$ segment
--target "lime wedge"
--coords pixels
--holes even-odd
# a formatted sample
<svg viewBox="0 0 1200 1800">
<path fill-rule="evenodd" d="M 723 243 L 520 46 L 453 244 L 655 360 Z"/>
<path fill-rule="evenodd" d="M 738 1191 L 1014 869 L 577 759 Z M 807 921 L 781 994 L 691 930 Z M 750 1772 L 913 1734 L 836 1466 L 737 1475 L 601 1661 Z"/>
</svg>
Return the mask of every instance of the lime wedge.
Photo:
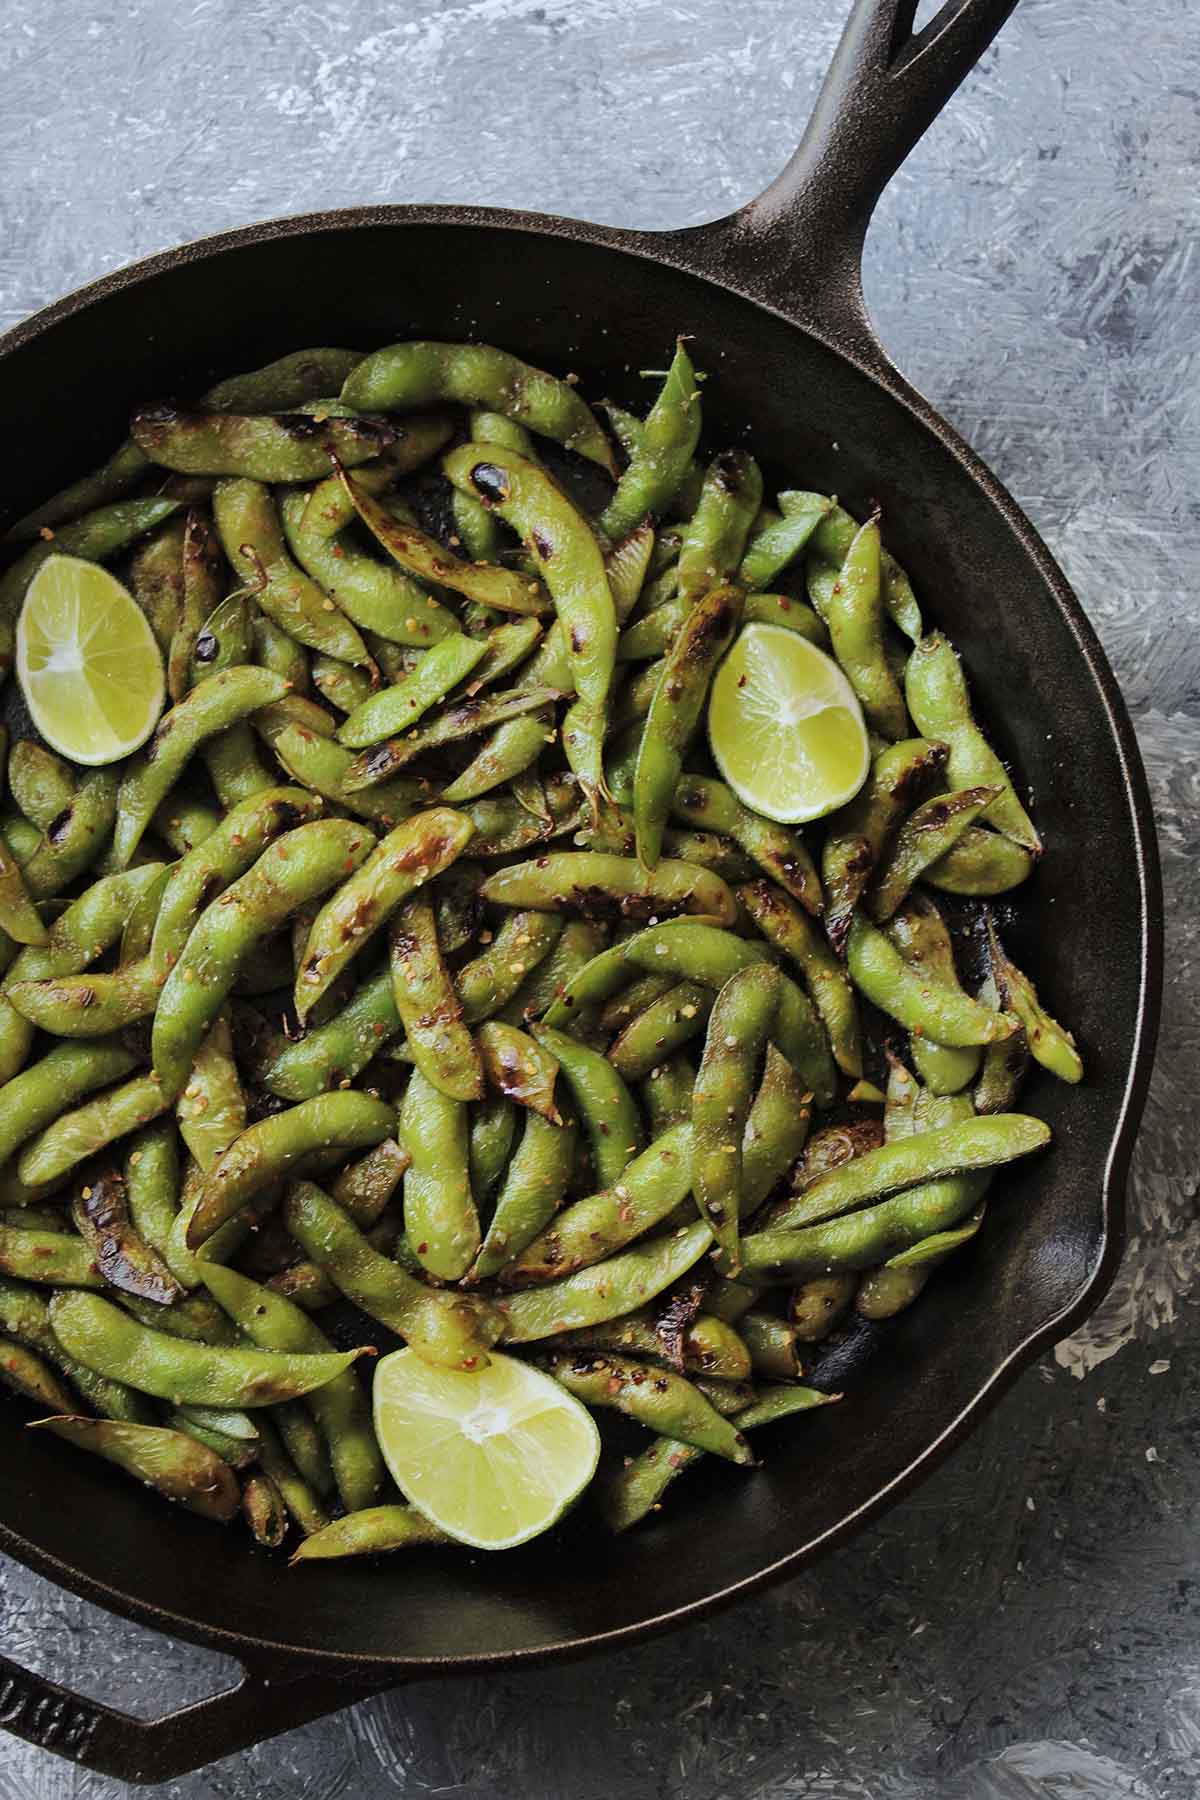
<svg viewBox="0 0 1200 1800">
<path fill-rule="evenodd" d="M 844 674 L 830 657 L 803 638 L 785 628 L 767 623 L 750 623 L 741 632 L 715 675 L 709 702 L 708 725 L 713 756 L 724 779 L 746 806 L 765 818 L 794 824 L 822 817 L 848 802 L 866 780 L 870 758 L 868 738 L 860 706 Z"/>
<path fill-rule="evenodd" d="M 393 1478 L 411 1504 L 452 1537 L 477 1549 L 498 1550 L 518 1545 L 542 1533 L 558 1520 L 593 1477 L 601 1445 L 596 1425 L 585 1407 L 547 1374 L 516 1359 L 492 1352 L 488 1366 L 475 1373 L 429 1365 L 409 1348 L 385 1356 L 374 1376 L 374 1425 L 382 1453 Z"/>
<path fill-rule="evenodd" d="M 152 733 L 162 710 L 165 689 L 162 659 L 149 625 L 130 593 L 113 575 L 93 562 L 58 553 L 50 555 L 37 571 L 27 591 L 17 627 L 16 665 L 19 682 L 37 729 L 54 749 L 80 765 L 109 764 L 137 749 Z"/>
</svg>

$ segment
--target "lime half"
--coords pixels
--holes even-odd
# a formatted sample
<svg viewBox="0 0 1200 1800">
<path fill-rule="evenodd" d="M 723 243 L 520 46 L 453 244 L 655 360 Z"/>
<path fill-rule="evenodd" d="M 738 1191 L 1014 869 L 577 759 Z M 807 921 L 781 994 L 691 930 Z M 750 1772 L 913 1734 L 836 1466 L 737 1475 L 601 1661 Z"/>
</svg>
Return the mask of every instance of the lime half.
<svg viewBox="0 0 1200 1800">
<path fill-rule="evenodd" d="M 710 696 L 708 720 L 712 753 L 722 775 L 743 803 L 765 818 L 796 824 L 821 817 L 848 803 L 865 781 L 871 756 L 860 704 L 842 671 L 830 657 L 796 633 L 768 623 L 750 623 L 741 632 L 717 672 Z"/>
<path fill-rule="evenodd" d="M 516 1359 L 492 1352 L 488 1365 L 477 1373 L 452 1370 L 426 1363 L 410 1348 L 385 1356 L 374 1376 L 374 1424 L 384 1459 L 401 1492 L 426 1517 L 456 1539 L 478 1549 L 501 1550 L 525 1542 L 551 1527 L 592 1479 L 601 1443 L 596 1425 L 585 1407 L 547 1374 Z"/>
<path fill-rule="evenodd" d="M 110 573 L 92 561 L 55 553 L 42 562 L 27 590 L 17 627 L 16 664 L 18 679 L 37 729 L 54 749 L 78 764 L 97 765 L 115 762 L 138 748 L 151 735 L 162 710 L 165 690 L 162 658 L 148 623 L 127 589 Z"/>
</svg>

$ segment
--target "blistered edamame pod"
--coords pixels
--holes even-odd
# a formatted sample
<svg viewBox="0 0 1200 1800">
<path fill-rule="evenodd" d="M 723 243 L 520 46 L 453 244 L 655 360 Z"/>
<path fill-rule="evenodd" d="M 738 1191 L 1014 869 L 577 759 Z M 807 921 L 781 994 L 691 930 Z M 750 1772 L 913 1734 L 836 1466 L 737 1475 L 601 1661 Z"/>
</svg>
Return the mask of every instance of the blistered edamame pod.
<svg viewBox="0 0 1200 1800">
<path fill-rule="evenodd" d="M 486 731 L 496 724 L 536 714 L 544 744 L 552 706 L 562 696 L 558 690 L 521 687 L 458 701 L 439 712 L 407 736 L 391 738 L 353 757 L 343 779 L 343 790 L 346 795 L 358 795 L 361 789 L 374 787 L 424 754 Z"/>
<path fill-rule="evenodd" d="M 17 943 L 43 946 L 48 936 L 47 929 L 33 904 L 24 882 L 18 860 L 0 834 L 0 930 Z M 0 754 L 7 734 L 0 733 Z"/>
<path fill-rule="evenodd" d="M 90 1246 L 98 1268 L 113 1288 L 166 1308 L 183 1297 L 183 1291 L 159 1253 L 142 1238 L 131 1218 L 124 1179 L 116 1166 L 100 1164 L 84 1172 L 82 1180 L 77 1182 L 71 1205 L 71 1217 L 82 1239 Z"/>
<path fill-rule="evenodd" d="M 537 434 L 547 436 L 595 462 L 608 473 L 615 474 L 611 449 L 597 420 L 579 394 L 566 383 L 492 346 L 420 340 L 395 344 L 365 357 L 343 386 L 341 399 L 359 411 L 405 412 L 439 405 L 466 405 L 504 414 Z"/>
<path fill-rule="evenodd" d="M 241 665 L 205 679 L 164 716 L 146 748 L 136 756 L 122 779 L 117 801 L 113 856 L 118 869 L 128 864 L 153 813 L 173 787 L 183 768 L 201 743 L 254 713 L 258 708 L 284 698 L 288 684 L 269 671 Z"/>
<path fill-rule="evenodd" d="M 69 807 L 48 828 L 35 851 L 22 865 L 22 876 L 27 892 L 35 900 L 57 896 L 96 860 L 110 835 L 117 813 L 117 777 L 113 769 L 89 769 L 82 775 Z"/>
<path fill-rule="evenodd" d="M 63 1348 L 80 1362 L 114 1379 L 123 1379 L 142 1392 L 175 1402 L 258 1409 L 302 1396 L 332 1380 L 368 1350 L 314 1354 L 298 1354 L 204 1345 L 145 1328 L 115 1306 L 96 1295 L 79 1292 L 56 1294 L 50 1303 L 50 1322 Z"/>
<path fill-rule="evenodd" d="M 241 1510 L 255 1541 L 267 1548 L 274 1549 L 281 1546 L 286 1536 L 288 1527 L 286 1503 L 276 1483 L 260 1469 L 248 1477 L 242 1485 Z"/>
<path fill-rule="evenodd" d="M 765 590 L 779 573 L 803 551 L 828 515 L 832 504 L 825 495 L 801 490 L 788 490 L 778 496 L 781 516 L 769 520 L 752 533 L 734 579 L 751 592 Z"/>
<path fill-rule="evenodd" d="M 255 1077 L 268 1091 L 292 1102 L 303 1101 L 351 1082 L 402 1029 L 394 998 L 390 972 L 386 969 L 369 979 L 334 1018 L 294 1042 L 283 1039 L 256 1063 Z"/>
<path fill-rule="evenodd" d="M 512 1023 L 522 1023 L 542 1017 L 558 1002 L 576 976 L 604 947 L 605 937 L 601 929 L 587 920 L 568 920 L 552 948 L 522 979 L 520 986 L 497 1015 Z"/>
<path fill-rule="evenodd" d="M 331 1192 L 338 1205 L 342 1206 L 360 1229 L 366 1230 L 378 1221 L 398 1187 L 411 1159 L 394 1138 L 386 1138 L 344 1168 L 336 1177 Z"/>
<path fill-rule="evenodd" d="M 331 1522 L 323 1500 L 298 1468 L 271 1420 L 264 1415 L 258 1418 L 259 1439 L 258 1462 L 261 1469 L 279 1493 L 289 1514 L 304 1535 L 319 1533 Z"/>
<path fill-rule="evenodd" d="M 679 594 L 685 602 L 695 602 L 719 584 L 735 579 L 751 527 L 761 505 L 762 479 L 757 463 L 748 453 L 737 449 L 720 453 L 707 467 L 698 505 L 683 534 L 679 558 Z"/>
<path fill-rule="evenodd" d="M 692 1188 L 700 1215 L 712 1226 L 717 1241 L 721 1274 L 736 1275 L 739 1265 L 739 1216 L 748 1208 L 742 1194 L 743 1139 L 755 1090 L 757 1068 L 774 1019 L 780 995 L 780 975 L 772 965 L 757 963 L 738 972 L 720 988 L 710 1017 L 691 1112 Z"/>
<path fill-rule="evenodd" d="M 644 661 L 662 657 L 674 644 L 691 611 L 692 603 L 679 597 L 637 619 L 622 631 L 618 640 L 617 663 Z"/>
<path fill-rule="evenodd" d="M 136 1065 L 136 1055 L 119 1045 L 104 1040 L 86 1040 L 54 1046 L 41 1060 L 0 1087 L 0 1162 L 6 1162 L 26 1140 L 48 1125 L 94 1089 L 119 1080 Z"/>
<path fill-rule="evenodd" d="M 447 808 L 434 808 L 416 815 L 392 830 L 372 851 L 317 916 L 307 941 L 296 980 L 295 1006 L 302 1021 L 345 966 L 404 900 L 431 878 L 444 870 L 462 853 L 474 830 L 470 819 Z"/>
<path fill-rule="evenodd" d="M 572 1094 L 590 1144 L 596 1176 L 605 1188 L 617 1183 L 642 1146 L 642 1132 L 635 1104 L 624 1081 L 609 1060 L 566 1034 L 544 1025 L 533 1027 L 536 1038 L 555 1056 Z"/>
<path fill-rule="evenodd" d="M 246 1104 L 235 1060 L 229 1019 L 221 1013 L 198 1048 L 185 1087 L 176 1099 L 176 1112 L 182 1139 L 201 1170 L 207 1173 L 246 1127 Z"/>
<path fill-rule="evenodd" d="M 347 1151 L 370 1146 L 389 1136 L 395 1122 L 392 1108 L 364 1093 L 348 1090 L 320 1096 L 250 1124 L 233 1142 L 207 1174 L 187 1231 L 187 1243 L 194 1251 L 263 1190 L 284 1177 L 311 1154 L 336 1146 Z"/>
<path fill-rule="evenodd" d="M 371 695 L 362 702 L 338 728 L 337 740 L 352 750 L 365 748 L 406 730 L 443 699 L 485 657 L 485 643 L 459 634 L 445 638 L 425 652 L 415 670 L 403 681 Z"/>
<path fill-rule="evenodd" d="M 834 503 L 820 520 L 812 538 L 806 569 L 808 594 L 818 612 L 823 616 L 846 556 L 860 528 L 858 521 L 840 506 Z M 892 556 L 885 550 L 882 555 L 882 576 L 884 603 L 892 622 L 915 644 L 923 633 L 920 611 L 907 576 Z"/>
<path fill-rule="evenodd" d="M 1011 1016 L 988 1009 L 956 989 L 934 983 L 909 965 L 890 941 L 859 914 L 853 919 L 847 943 L 847 965 L 854 984 L 867 999 L 911 1031 L 922 1033 L 938 1043 L 954 1046 L 988 1044 L 1011 1036 L 1017 1022 Z"/>
<path fill-rule="evenodd" d="M 948 987 L 961 992 L 950 934 L 935 904 L 918 892 L 910 894 L 888 923 L 886 935 L 907 963 L 939 988 Z M 911 1036 L 910 1055 L 919 1076 L 936 1095 L 960 1092 L 978 1073 L 982 1052 L 978 1046 L 948 1046 L 924 1032 Z M 889 1097 L 894 1083 L 889 1076 Z"/>
<path fill-rule="evenodd" d="M 502 797 L 486 797 L 466 804 L 461 808 L 476 826 L 471 849 L 474 855 L 489 858 L 527 850 L 582 826 L 586 816 L 581 803 L 579 789 L 572 778 L 554 778 L 543 791 L 547 798 L 546 814 L 533 813 L 520 803 L 513 791 Z"/>
<path fill-rule="evenodd" d="M 226 1523 L 238 1511 L 239 1487 L 232 1470 L 215 1452 L 186 1434 L 166 1427 L 70 1415 L 35 1421 L 30 1428 L 41 1428 L 120 1467 L 164 1497 L 206 1518 Z"/>
<path fill-rule="evenodd" d="M 657 1224 L 692 1190 L 692 1141 L 690 1125 L 682 1124 L 672 1128 L 629 1164 L 616 1185 L 571 1205 L 500 1272 L 503 1285 L 521 1287 L 551 1281 L 602 1260 Z"/>
<path fill-rule="evenodd" d="M 554 1124 L 532 1112 L 526 1116 L 521 1140 L 505 1171 L 492 1219 L 467 1278 L 472 1283 L 494 1275 L 524 1250 L 555 1214 L 566 1193 L 573 1172 L 578 1138 L 573 1127 Z"/>
<path fill-rule="evenodd" d="M 852 541 L 822 614 L 831 636 L 833 652 L 861 703 L 869 725 L 883 737 L 893 741 L 903 738 L 908 724 L 904 698 L 885 654 L 883 638 L 884 615 L 879 524 L 876 516 L 863 525 Z"/>
<path fill-rule="evenodd" d="M 656 1066 L 704 1031 L 715 995 L 713 988 L 686 980 L 676 984 L 649 1005 L 630 1023 L 609 1048 L 608 1055 L 614 1067 L 628 1084 L 643 1079 Z"/>
<path fill-rule="evenodd" d="M 605 565 L 618 623 L 622 623 L 630 616 L 640 597 L 654 547 L 655 535 L 651 520 L 644 519 L 620 540 L 606 556 Z"/>
<path fill-rule="evenodd" d="M 373 841 L 363 825 L 330 819 L 301 826 L 272 841 L 251 869 L 202 912 L 161 992 L 152 1033 L 154 1068 L 169 1104 L 186 1081 L 196 1050 L 230 991 L 242 967 L 263 941 L 298 909 L 353 872 L 369 853 Z"/>
<path fill-rule="evenodd" d="M 750 1309 L 738 1320 L 738 1331 L 749 1351 L 755 1377 L 793 1382 L 803 1376 L 804 1368 L 794 1327 L 788 1322 L 764 1310 Z"/>
<path fill-rule="evenodd" d="M 744 1342 L 728 1323 L 707 1313 L 691 1319 L 673 1316 L 680 1310 L 670 1306 L 659 1312 L 649 1307 L 600 1325 L 567 1332 L 554 1340 L 554 1350 L 602 1349 L 673 1368 L 678 1372 L 705 1376 L 715 1380 L 742 1381 L 750 1374 L 750 1357 Z"/>
<path fill-rule="evenodd" d="M 404 1178 L 404 1212 L 406 1236 L 419 1261 L 434 1277 L 454 1281 L 466 1273 L 480 1247 L 480 1226 L 470 1186 L 466 1105 L 443 1094 L 426 1079 L 418 1067 L 410 1079 L 400 1111 L 399 1140 L 412 1160 Z"/>
<path fill-rule="evenodd" d="M 1078 1083 L 1083 1077 L 1083 1064 L 1071 1033 L 1052 1018 L 1041 1004 L 1034 984 L 1007 956 L 996 932 L 994 920 L 988 918 L 988 945 L 992 970 L 998 991 L 1003 994 L 1006 1006 L 1021 1022 L 1032 1058 L 1053 1074 L 1068 1083 Z"/>
<path fill-rule="evenodd" d="M 603 1323 L 644 1305 L 690 1270 L 712 1245 L 712 1230 L 702 1221 L 667 1234 L 545 1285 L 505 1296 L 496 1306 L 506 1323 L 506 1340 L 513 1344 L 534 1341 L 567 1330 Z"/>
<path fill-rule="evenodd" d="M 456 972 L 455 983 L 467 1025 L 477 1024 L 499 1012 L 513 997 L 529 974 L 547 958 L 563 934 L 563 921 L 556 914 L 530 909 L 512 912 L 503 922 L 492 941 L 480 954 Z"/>
<path fill-rule="evenodd" d="M 769 1279 L 808 1278 L 818 1275 L 868 1269 L 936 1233 L 951 1229 L 978 1204 L 987 1176 L 985 1172 L 970 1172 L 930 1181 L 839 1217 L 796 1228 L 772 1228 L 744 1240 L 746 1268 Z M 912 1137 L 886 1149 L 898 1150 L 921 1141 Z M 1017 1118 L 1021 1115 L 994 1115 L 998 1118 Z"/>
<path fill-rule="evenodd" d="M 77 1165 L 160 1114 L 168 1103 L 152 1076 L 138 1076 L 61 1115 L 26 1142 L 16 1161 L 17 1180 L 31 1193 L 49 1191 Z"/>
<path fill-rule="evenodd" d="M 915 809 L 903 823 L 888 854 L 876 872 L 865 903 L 876 924 L 891 918 L 922 874 L 957 842 L 998 793 L 996 787 L 973 787 L 935 796 Z"/>
<path fill-rule="evenodd" d="M 657 971 L 639 976 L 633 980 L 601 1008 L 596 1016 L 597 1032 L 610 1036 L 618 1034 L 648 1006 L 675 985 L 676 978 L 673 972 Z"/>
<path fill-rule="evenodd" d="M 815 916 L 822 912 L 822 888 L 810 854 L 799 833 L 783 825 L 762 819 L 745 808 L 724 783 L 688 773 L 682 777 L 672 798 L 671 815 L 680 822 L 730 837 L 759 867 Z"/>
<path fill-rule="evenodd" d="M 662 515 L 674 496 L 688 470 L 698 442 L 701 424 L 701 400 L 693 366 L 681 339 L 660 394 L 642 424 L 640 436 L 611 501 L 601 515 L 601 529 L 614 541 L 622 537 L 648 514 Z"/>
<path fill-rule="evenodd" d="M 372 1428 L 368 1404 L 354 1372 L 350 1369 L 311 1393 L 306 1402 L 326 1441 L 341 1502 L 350 1511 L 374 1503 L 381 1495 L 387 1477 Z M 323 1332 L 287 1299 L 232 1271 L 216 1265 L 204 1266 L 204 1283 L 240 1329 L 261 1349 L 306 1354 L 324 1353 L 333 1349 Z"/>
<path fill-rule="evenodd" d="M 678 784 L 685 752 L 698 725 L 715 665 L 728 647 L 740 619 L 743 597 L 741 589 L 728 585 L 713 589 L 697 602 L 666 657 L 663 672 L 643 732 L 634 781 L 634 811 L 639 859 L 653 870 L 661 854 L 662 835 Z"/>
<path fill-rule="evenodd" d="M 842 956 L 853 913 L 877 864 L 910 808 L 915 789 L 945 762 L 946 746 L 917 738 L 885 746 L 875 755 L 866 783 L 855 798 L 831 817 L 822 855 L 822 875 L 826 894 L 825 927 L 833 948 Z"/>
<path fill-rule="evenodd" d="M 186 530 L 185 518 L 177 509 L 175 515 L 138 545 L 131 558 L 128 569 L 128 585 L 138 606 L 147 620 L 165 661 L 169 658 L 170 649 L 183 612 L 184 598 L 183 553 Z"/>
<path fill-rule="evenodd" d="M 992 897 L 1009 891 L 1027 879 L 1034 868 L 1035 858 L 1028 850 L 998 832 L 970 825 L 953 847 L 923 874 L 927 885 L 952 894 L 980 897 Z"/>
<path fill-rule="evenodd" d="M 974 1109 L 982 1114 L 1012 1110 L 1029 1065 L 1029 1052 L 1023 1031 L 1018 1031 L 1010 1038 L 987 1048 L 973 1094 Z M 1000 996 L 994 979 L 990 974 L 978 991 L 977 998 L 985 1005 L 1000 1006 Z"/>
<path fill-rule="evenodd" d="M 288 547 L 306 573 L 354 624 L 392 644 L 424 646 L 461 632 L 460 623 L 453 613 L 404 571 L 365 553 L 347 531 L 356 518 L 353 503 L 335 475 L 311 490 L 285 494 L 280 501 L 280 514 Z"/>
<path fill-rule="evenodd" d="M 186 411 L 164 403 L 137 408 L 131 416 L 130 434 L 151 463 L 183 473 L 225 477 L 244 477 L 267 483 L 289 483 L 319 480 L 328 475 L 334 459 L 350 468 L 377 456 L 391 445 L 395 434 L 388 423 L 367 418 L 330 416 L 319 418 L 307 413 L 245 414 L 222 410 L 210 412 Z"/>
<path fill-rule="evenodd" d="M 390 964 L 393 1000 L 416 1066 L 433 1086 L 452 1099 L 463 1101 L 480 1099 L 484 1091 L 484 1071 L 479 1049 L 463 1019 L 463 1008 L 441 953 L 432 903 L 423 897 L 412 898 L 403 906 L 393 922 L 390 937 Z"/>
<path fill-rule="evenodd" d="M 443 800 L 456 805 L 478 797 L 526 772 L 538 759 L 546 745 L 548 728 L 540 713 L 512 717 L 498 725 L 474 759 L 443 792 Z M 519 678 L 518 687 L 552 689 L 557 693 L 571 690 L 572 678 L 563 629 L 556 620 Z"/>
<path fill-rule="evenodd" d="M 611 1406 L 644 1425 L 745 1466 L 753 1462 L 752 1453 L 736 1427 L 716 1411 L 692 1382 L 671 1370 L 649 1367 L 624 1356 L 597 1350 L 584 1350 L 551 1357 L 545 1365 L 550 1373 L 571 1392 L 591 1407 Z"/>
<path fill-rule="evenodd" d="M 427 1287 L 386 1255 L 375 1250 L 342 1209 L 328 1195 L 308 1181 L 293 1184 L 283 1206 L 286 1225 L 310 1258 L 328 1273 L 340 1291 L 363 1311 L 401 1336 L 426 1360 L 454 1368 L 480 1368 L 487 1363 L 487 1348 L 500 1334 L 504 1326 L 495 1309 L 478 1297 Z"/>
<path fill-rule="evenodd" d="M 984 785 L 1001 789 L 985 810 L 986 820 L 1035 856 L 1041 853 L 1041 841 L 1002 762 L 988 744 L 973 718 L 965 678 L 958 658 L 947 639 L 941 633 L 930 633 L 916 644 L 908 662 L 904 683 L 908 706 L 919 731 L 948 744 L 947 779 L 954 788 Z"/>
<path fill-rule="evenodd" d="M 649 926 L 624 941 L 620 948 L 627 963 L 649 972 L 668 974 L 679 980 L 699 982 L 715 990 L 722 988 L 736 973 L 754 964 L 770 960 L 770 953 L 764 945 L 743 939 L 730 932 L 693 919 L 680 918 Z"/>
<path fill-rule="evenodd" d="M 555 1084 L 560 1064 L 549 1049 L 522 1030 L 506 1022 L 494 1019 L 479 1025 L 476 1036 L 488 1087 L 557 1125 L 563 1121 L 555 1100 Z"/>
<path fill-rule="evenodd" d="M 483 1224 L 490 1218 L 494 1196 L 510 1159 L 519 1115 L 517 1107 L 502 1094 L 492 1093 L 473 1108 L 470 1120 L 468 1160 L 472 1193 Z"/>
<path fill-rule="evenodd" d="M 389 827 L 408 817 L 424 800 L 426 783 L 401 780 L 381 782 L 358 792 L 348 791 L 343 782 L 354 761 L 353 754 L 332 740 L 332 733 L 319 732 L 270 707 L 255 717 L 255 728 L 260 732 L 292 779 L 346 811 Z"/>
<path fill-rule="evenodd" d="M 208 839 L 221 821 L 218 809 L 181 783 L 175 787 L 155 810 L 150 821 L 152 831 L 177 857 L 181 857 Z M 114 858 L 107 859 L 110 867 Z"/>
<path fill-rule="evenodd" d="M 1050 1127 L 1033 1116 L 1013 1113 L 969 1118 L 882 1144 L 815 1178 L 805 1189 L 773 1213 L 768 1236 L 821 1222 L 868 1205 L 905 1189 L 933 1186 L 946 1178 L 984 1171 L 1040 1149 L 1050 1141 Z M 837 1264 L 833 1267 L 864 1267 L 870 1264 Z M 763 1267 L 760 1261 L 747 1267 Z"/>
<path fill-rule="evenodd" d="M 268 488 L 247 478 L 220 481 L 213 495 L 214 518 L 226 554 L 241 579 L 255 584 L 255 601 L 274 622 L 305 647 L 357 665 L 371 660 L 361 637 L 353 625 L 291 559 L 287 552 L 277 512 Z"/>
<path fill-rule="evenodd" d="M 770 883 L 760 881 L 737 888 L 737 896 L 767 940 L 797 964 L 827 1032 L 834 1057 L 841 1071 L 854 1081 L 862 1077 L 861 1031 L 854 989 L 842 965 L 830 949 L 827 940 L 804 912 Z"/>
<path fill-rule="evenodd" d="M 205 514 L 194 508 L 187 513 L 181 550 L 181 592 L 179 612 L 168 650 L 167 665 L 168 692 L 173 703 L 182 699 L 193 679 L 193 661 L 198 640 L 207 620 L 220 603 L 224 560 L 214 529 Z"/>
<path fill-rule="evenodd" d="M 93 1259 L 90 1248 L 75 1234 L 60 1230 L 31 1229 L 0 1222 L 0 1273 L 20 1280 L 56 1287 L 102 1288 L 106 1284 Z"/>
<path fill-rule="evenodd" d="M 690 912 L 728 926 L 736 920 L 736 902 L 726 883 L 712 873 L 684 863 L 664 860 L 651 872 L 634 859 L 587 852 L 559 852 L 504 869 L 488 877 L 481 889 L 483 898 L 503 905 L 612 914 L 634 919 L 664 912 Z"/>
</svg>

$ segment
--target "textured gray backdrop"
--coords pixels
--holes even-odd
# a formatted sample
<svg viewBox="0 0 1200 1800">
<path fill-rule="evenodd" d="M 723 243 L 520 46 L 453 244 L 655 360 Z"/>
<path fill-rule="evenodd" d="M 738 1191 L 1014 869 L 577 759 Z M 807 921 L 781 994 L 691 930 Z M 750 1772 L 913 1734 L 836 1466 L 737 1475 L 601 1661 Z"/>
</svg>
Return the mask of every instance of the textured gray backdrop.
<svg viewBox="0 0 1200 1800">
<path fill-rule="evenodd" d="M 1200 221 L 1200 44 L 1192 0 L 1027 0 L 886 197 L 869 244 L 867 288 L 885 343 L 1014 490 L 1068 570 L 1115 663 L 1136 719 L 1159 811 L 1168 898 L 1168 982 L 1162 1056 L 1136 1163 L 1126 1268 L 1100 1317 L 1025 1379 L 968 1447 L 912 1500 L 810 1575 L 677 1637 L 575 1668 L 431 1687 L 377 1700 L 170 1786 L 178 1800 L 372 1800 L 389 1795 L 460 1800 L 658 1800 L 1059 1800 L 1163 1800 L 1200 1791 L 1200 1413 L 1190 1387 L 1200 1356 L 1189 1294 L 1197 1252 L 1200 828 L 1200 610 L 1198 606 Z M 840 0 L 471 0 L 4 0 L 0 53 L 0 325 L 125 260 L 247 219 L 371 200 L 482 201 L 664 228 L 702 220 L 745 200 L 775 173 L 794 143 L 839 29 Z M 219 1685 L 221 1661 L 116 1622 L 10 1564 L 0 1567 L 0 1643 L 13 1655 L 146 1715 Z M 108 1800 L 125 1790 L 0 1737 L 2 1800 Z"/>
</svg>

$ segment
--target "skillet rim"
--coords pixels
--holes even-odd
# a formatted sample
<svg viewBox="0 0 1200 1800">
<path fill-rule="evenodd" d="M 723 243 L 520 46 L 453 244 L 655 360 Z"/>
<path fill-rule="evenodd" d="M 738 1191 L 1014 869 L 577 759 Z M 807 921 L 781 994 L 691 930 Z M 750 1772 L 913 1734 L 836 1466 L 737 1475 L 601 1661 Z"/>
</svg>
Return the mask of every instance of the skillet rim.
<svg viewBox="0 0 1200 1800">
<path fill-rule="evenodd" d="M 956 1416 L 891 1480 L 828 1529 L 734 1583 L 657 1615 L 612 1629 L 521 1649 L 425 1658 L 313 1649 L 196 1622 L 83 1574 L 0 1523 L 0 1550 L 69 1591 L 122 1617 L 231 1656 L 252 1672 L 265 1668 L 372 1677 L 391 1670 L 397 1679 L 521 1667 L 625 1646 L 702 1618 L 803 1568 L 836 1548 L 925 1480 L 987 1415 L 1026 1367 L 1095 1308 L 1113 1281 L 1124 1246 L 1127 1174 L 1148 1090 L 1160 1023 L 1164 925 L 1161 873 L 1152 802 L 1132 722 L 1097 633 L 1036 528 L 987 465 L 894 366 L 866 323 L 859 290 L 840 297 L 842 332 L 836 306 L 810 320 L 756 289 L 753 270 L 730 261 L 727 233 L 741 225 L 749 209 L 707 225 L 660 232 L 626 229 L 529 211 L 460 205 L 377 204 L 290 215 L 216 233 L 126 264 L 59 298 L 0 335 L 0 361 L 89 306 L 164 273 L 254 244 L 330 231 L 417 226 L 503 230 L 538 238 L 568 238 L 677 270 L 723 290 L 811 337 L 878 385 L 955 458 L 997 511 L 1049 590 L 1091 678 L 1120 769 L 1138 886 L 1140 933 L 1138 1004 L 1126 1075 L 1098 1190 L 1102 1230 L 1095 1265 L 1075 1297 L 1014 1346 Z"/>
</svg>

